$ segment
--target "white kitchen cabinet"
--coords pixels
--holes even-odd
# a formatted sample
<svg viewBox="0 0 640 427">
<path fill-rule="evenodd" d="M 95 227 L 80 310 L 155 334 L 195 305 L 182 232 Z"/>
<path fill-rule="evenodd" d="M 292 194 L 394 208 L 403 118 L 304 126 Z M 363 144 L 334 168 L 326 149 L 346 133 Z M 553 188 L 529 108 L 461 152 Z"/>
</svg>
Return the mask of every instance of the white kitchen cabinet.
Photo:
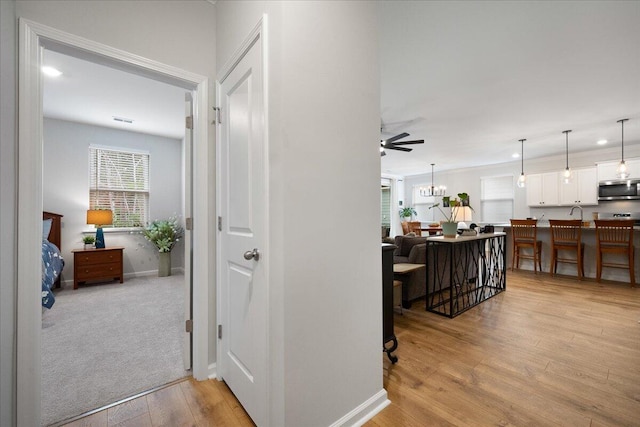
<svg viewBox="0 0 640 427">
<path fill-rule="evenodd" d="M 560 179 L 558 172 L 550 172 L 548 173 L 527 175 L 526 187 L 527 195 L 527 204 L 532 207 L 539 206 L 555 206 L 559 205 L 559 187 L 558 187 Z"/>
<path fill-rule="evenodd" d="M 562 180 L 559 186 L 559 197 L 560 205 L 573 205 L 577 204 L 584 205 L 598 205 L 598 171 L 594 166 L 593 168 L 577 169 L 573 171 L 574 176 L 572 182 L 566 185 Z"/>
<path fill-rule="evenodd" d="M 597 165 L 597 181 L 615 180 L 619 179 L 616 175 L 616 170 L 619 163 L 619 160 L 614 161 L 599 163 Z M 625 163 L 626 162 L 631 174 L 630 179 L 640 179 L 640 158 L 632 158 L 630 159 L 625 159 Z"/>
</svg>

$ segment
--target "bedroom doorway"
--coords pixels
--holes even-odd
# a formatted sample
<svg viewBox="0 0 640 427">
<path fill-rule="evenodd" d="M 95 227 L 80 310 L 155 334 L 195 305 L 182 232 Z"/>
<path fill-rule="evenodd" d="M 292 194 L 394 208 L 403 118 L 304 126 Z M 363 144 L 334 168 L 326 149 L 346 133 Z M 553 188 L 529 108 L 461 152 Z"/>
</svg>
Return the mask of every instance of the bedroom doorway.
<svg viewBox="0 0 640 427">
<path fill-rule="evenodd" d="M 191 132 L 185 125 L 185 118 L 192 115 L 192 91 L 44 48 L 43 65 L 60 70 L 63 74 L 57 78 L 45 76 L 43 82 L 43 172 L 59 169 L 55 174 L 47 173 L 43 185 L 43 205 L 46 210 L 62 213 L 65 224 L 61 249 L 66 264 L 62 274 L 65 287 L 56 292 L 56 304 L 43 312 L 42 349 L 45 356 L 42 363 L 42 421 L 46 426 L 190 375 L 190 334 L 185 332 L 184 321 L 190 318 L 191 239 L 188 229 L 171 252 L 173 271 L 172 277 L 157 277 L 158 249 L 141 235 L 135 221 L 142 225 L 149 221 L 177 216 L 181 225 L 191 214 Z M 87 177 L 102 176 L 99 187 L 103 189 L 99 202 L 113 210 L 114 227 L 131 226 L 120 231 L 105 227 L 106 250 L 121 246 L 125 273 L 124 284 L 105 281 L 71 290 L 71 277 L 81 272 L 75 264 L 83 254 L 99 256 L 92 248 L 82 254 L 71 252 L 84 249 L 79 237 L 93 235 L 84 217 L 93 187 Z M 138 184 L 129 177 L 132 170 L 143 170 L 140 180 L 148 185 L 148 193 L 123 193 L 118 188 Z M 111 116 L 131 118 L 126 121 L 111 121 Z M 93 167 L 98 158 L 107 166 Z M 67 379 L 61 385 L 59 377 Z M 140 217 L 144 220 L 128 220 Z"/>
<path fill-rule="evenodd" d="M 206 78 L 154 62 L 83 39 L 31 22 L 21 21 L 20 60 L 21 65 L 20 100 L 19 149 L 18 232 L 23 236 L 18 245 L 18 283 L 30 283 L 39 281 L 40 269 L 40 257 L 36 248 L 39 244 L 43 191 L 42 180 L 43 176 L 42 137 L 43 132 L 42 89 L 39 83 L 42 53 L 44 49 L 83 57 L 101 64 L 123 69 L 145 77 L 170 83 L 190 92 L 195 105 L 206 105 Z M 42 417 L 40 408 L 42 341 L 42 316 L 38 297 L 41 289 L 25 287 L 18 287 L 18 335 L 25 338 L 18 343 L 17 392 L 17 420 L 19 425 L 40 425 Z M 204 321 L 196 322 L 194 347 L 198 350 L 193 353 L 193 374 L 198 380 L 207 376 L 207 351 L 206 338 L 203 346 L 202 336 L 206 336 L 206 309 L 207 281 L 203 278 L 201 286 L 194 287 L 193 291 L 202 302 L 194 307 L 193 316 Z M 202 156 L 202 161 L 195 160 L 190 176 L 184 176 L 181 185 L 185 186 L 192 181 L 206 190 L 207 184 L 202 185 L 198 176 L 207 176 L 207 119 L 196 110 L 193 119 L 193 157 Z M 194 258 L 184 269 L 189 270 L 193 266 L 192 278 L 207 277 L 207 243 L 194 238 L 192 247 L 184 249 Z M 195 201 L 194 212 L 204 218 L 209 198 L 203 197 L 201 201 Z M 203 220 L 204 226 L 198 229 L 205 235 L 208 227 Z M 192 318 L 188 307 L 185 311 L 185 317 Z M 184 110 L 184 97 L 179 107 Z M 34 110 L 37 114 L 25 114 Z"/>
</svg>

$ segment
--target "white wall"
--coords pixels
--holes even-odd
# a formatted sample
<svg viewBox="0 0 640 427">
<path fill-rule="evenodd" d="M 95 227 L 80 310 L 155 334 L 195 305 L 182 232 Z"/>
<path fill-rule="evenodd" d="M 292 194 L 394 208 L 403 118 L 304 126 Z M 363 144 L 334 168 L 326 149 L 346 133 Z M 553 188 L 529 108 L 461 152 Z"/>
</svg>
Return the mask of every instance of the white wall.
<svg viewBox="0 0 640 427">
<path fill-rule="evenodd" d="M 269 20 L 269 73 L 270 259 L 270 346 L 271 424 L 275 426 L 324 426 L 336 422 L 370 398 L 382 391 L 381 314 L 381 255 L 379 241 L 380 195 L 380 162 L 376 142 L 379 138 L 379 82 L 377 55 L 377 20 L 375 3 L 367 2 L 218 2 L 218 64 L 224 64 L 266 12 Z M 344 235 L 351 212 L 357 212 L 358 229 L 356 246 L 344 244 Z M 327 206 L 335 211 L 327 216 Z"/>
<path fill-rule="evenodd" d="M 73 281 L 73 255 L 70 250 L 83 248 L 82 237 L 93 227 L 86 224 L 86 211 L 89 205 L 89 166 L 88 161 L 89 145 L 96 145 L 145 151 L 150 155 L 149 179 L 150 183 L 150 220 L 161 219 L 182 214 L 182 141 L 163 137 L 53 119 L 45 119 L 43 131 L 44 139 L 43 162 L 44 166 L 43 199 L 44 210 L 65 215 L 62 219 L 62 252 L 65 263 L 62 279 L 66 282 Z M 111 232 L 105 228 L 105 241 L 107 246 L 124 246 L 123 260 L 125 276 L 140 274 L 150 274 L 157 270 L 158 262 L 157 249 L 139 234 L 127 232 Z M 184 267 L 183 247 L 180 241 L 172 252 L 172 268 Z"/>
<path fill-rule="evenodd" d="M 16 99 L 17 81 L 16 74 L 17 60 L 16 45 L 15 4 L 13 0 L 0 2 L 0 426 L 12 426 L 15 422 L 15 375 L 16 363 L 15 328 L 16 262 L 15 252 L 16 244 L 16 219 L 15 215 L 16 205 Z"/>
</svg>

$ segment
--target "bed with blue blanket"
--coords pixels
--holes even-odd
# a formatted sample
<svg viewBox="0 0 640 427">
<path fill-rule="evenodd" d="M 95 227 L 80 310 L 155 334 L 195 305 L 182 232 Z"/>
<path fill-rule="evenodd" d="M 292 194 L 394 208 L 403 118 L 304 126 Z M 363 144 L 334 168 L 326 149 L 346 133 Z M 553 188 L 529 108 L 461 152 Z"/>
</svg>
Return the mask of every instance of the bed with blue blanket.
<svg viewBox="0 0 640 427">
<path fill-rule="evenodd" d="M 49 309 L 51 308 L 55 301 L 55 296 L 52 289 L 60 287 L 60 275 L 64 266 L 64 261 L 61 255 L 60 249 L 61 241 L 61 221 L 62 215 L 47 212 L 43 212 L 42 256 L 42 306 Z"/>
</svg>

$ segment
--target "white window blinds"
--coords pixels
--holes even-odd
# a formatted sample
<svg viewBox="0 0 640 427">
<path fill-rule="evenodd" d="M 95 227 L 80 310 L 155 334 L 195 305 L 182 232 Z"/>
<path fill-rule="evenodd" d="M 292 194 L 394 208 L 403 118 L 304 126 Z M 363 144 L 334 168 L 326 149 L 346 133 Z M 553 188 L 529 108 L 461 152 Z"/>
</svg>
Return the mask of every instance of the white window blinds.
<svg viewBox="0 0 640 427">
<path fill-rule="evenodd" d="M 89 146 L 90 193 L 90 209 L 111 209 L 113 213 L 113 227 L 137 227 L 142 226 L 148 221 L 149 181 L 149 154 L 141 152 L 132 152 Z"/>
<path fill-rule="evenodd" d="M 482 222 L 497 223 L 503 223 L 508 222 L 513 215 L 514 183 L 512 175 L 507 176 L 487 177 L 481 178 L 481 198 Z"/>
</svg>

